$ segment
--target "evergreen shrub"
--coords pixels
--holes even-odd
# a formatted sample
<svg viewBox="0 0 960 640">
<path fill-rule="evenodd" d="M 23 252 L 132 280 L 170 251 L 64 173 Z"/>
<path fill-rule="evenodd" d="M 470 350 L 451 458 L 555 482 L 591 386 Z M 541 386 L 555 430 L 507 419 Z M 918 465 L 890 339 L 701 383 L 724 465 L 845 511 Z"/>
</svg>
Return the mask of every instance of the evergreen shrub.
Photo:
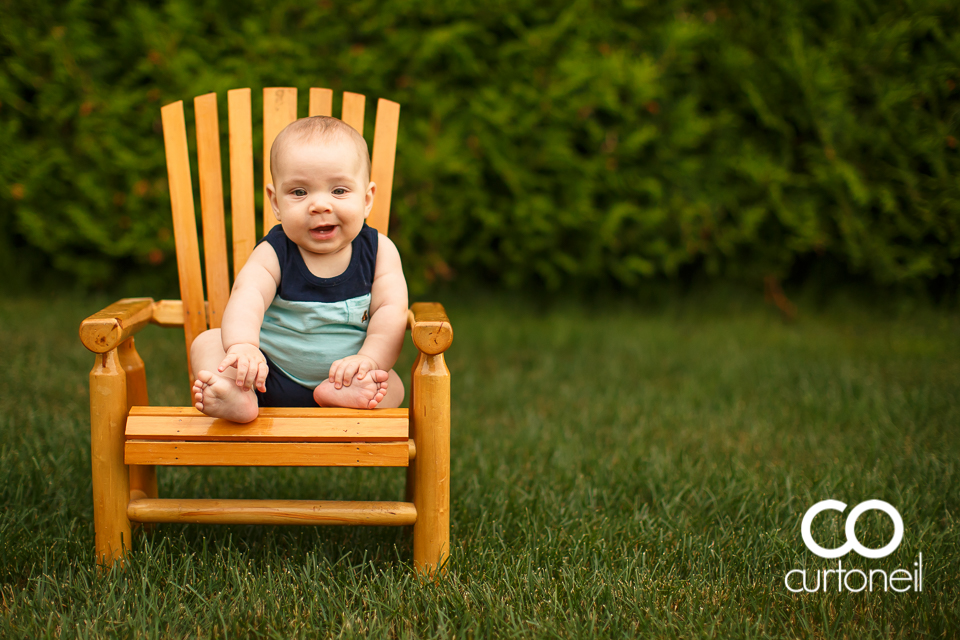
<svg viewBox="0 0 960 640">
<path fill-rule="evenodd" d="M 685 270 L 719 276 L 787 275 L 799 263 L 829 259 L 880 283 L 917 284 L 955 276 L 960 262 L 960 164 L 957 146 L 960 99 L 960 13 L 955 2 L 931 0 L 901 2 L 786 0 L 729 2 L 392 0 L 336 2 L 221 0 L 72 0 L 38 4 L 12 0 L 0 8 L 0 261 L 64 275 L 84 286 L 101 285 L 120 275 L 160 269 L 176 281 L 159 108 L 183 98 L 191 121 L 193 96 L 216 90 L 224 123 L 228 88 L 254 87 L 254 119 L 260 118 L 260 87 L 297 86 L 305 114 L 308 86 L 328 86 L 396 100 L 403 106 L 392 228 L 415 293 L 432 281 L 470 276 L 514 287 L 592 286 L 613 281 L 626 286 Z"/>
</svg>

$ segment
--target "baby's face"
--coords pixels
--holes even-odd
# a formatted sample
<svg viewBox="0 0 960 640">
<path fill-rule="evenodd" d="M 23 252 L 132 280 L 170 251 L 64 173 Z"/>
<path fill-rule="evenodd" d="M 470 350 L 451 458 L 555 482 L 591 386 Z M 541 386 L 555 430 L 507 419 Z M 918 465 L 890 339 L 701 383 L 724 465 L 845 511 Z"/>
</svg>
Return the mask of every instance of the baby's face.
<svg viewBox="0 0 960 640">
<path fill-rule="evenodd" d="M 334 254 L 347 247 L 359 234 L 373 204 L 375 185 L 369 182 L 356 146 L 348 139 L 335 139 L 323 142 L 289 142 L 278 157 L 278 166 L 273 172 L 274 184 L 267 187 L 273 210 L 287 237 L 304 250 L 318 254 Z"/>
</svg>

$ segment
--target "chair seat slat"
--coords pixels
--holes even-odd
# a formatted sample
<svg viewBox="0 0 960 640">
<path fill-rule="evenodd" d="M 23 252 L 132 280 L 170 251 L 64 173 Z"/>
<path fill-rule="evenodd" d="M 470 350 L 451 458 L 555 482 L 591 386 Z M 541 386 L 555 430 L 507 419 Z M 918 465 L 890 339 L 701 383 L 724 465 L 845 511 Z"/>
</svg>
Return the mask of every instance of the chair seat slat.
<svg viewBox="0 0 960 640">
<path fill-rule="evenodd" d="M 127 440 L 124 447 L 124 465 L 190 466 L 308 466 L 337 467 L 405 467 L 409 465 L 411 448 L 407 442 L 372 443 L 264 442 L 200 442 L 141 440 Z"/>
<path fill-rule="evenodd" d="M 377 418 L 340 416 L 332 417 L 261 417 L 248 424 L 240 424 L 207 416 L 172 415 L 129 415 L 125 431 L 126 439 L 238 442 L 407 442 L 410 424 L 406 416 L 398 417 Z"/>
<path fill-rule="evenodd" d="M 366 410 L 368 409 L 330 408 L 315 407 L 307 408 L 266 407 L 259 410 L 259 418 L 278 418 L 285 417 L 308 418 L 355 418 L 382 419 L 408 418 L 409 410 L 405 408 Z M 173 416 L 208 417 L 194 407 L 168 406 L 132 406 L 128 415 L 135 416 Z"/>
</svg>

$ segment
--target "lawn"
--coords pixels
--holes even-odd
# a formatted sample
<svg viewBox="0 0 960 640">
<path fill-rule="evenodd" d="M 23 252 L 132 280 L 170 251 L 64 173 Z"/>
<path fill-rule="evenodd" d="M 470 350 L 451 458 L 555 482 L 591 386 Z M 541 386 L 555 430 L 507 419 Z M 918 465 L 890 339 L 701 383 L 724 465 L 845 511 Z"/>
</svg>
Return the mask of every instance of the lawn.
<svg viewBox="0 0 960 640">
<path fill-rule="evenodd" d="M 556 303 L 479 294 L 444 297 L 456 334 L 447 358 L 452 377 L 452 556 L 446 578 L 421 582 L 411 568 L 411 544 L 404 529 L 164 525 L 136 539 L 128 567 L 101 573 L 94 570 L 87 378 L 93 359 L 76 337 L 79 321 L 110 301 L 70 296 L 0 300 L 0 504 L 0 638 L 78 637 L 601 637 L 958 637 L 960 620 L 960 315 L 919 305 L 838 301 L 819 306 L 801 301 L 798 321 L 786 324 L 757 295 L 687 294 L 651 303 Z M 910 569 L 923 553 L 923 591 L 837 591 L 792 594 L 783 583 L 787 571 L 837 569 L 837 561 L 814 557 L 801 540 L 801 517 L 813 504 L 830 497 L 853 506 L 871 498 L 889 501 L 902 515 L 905 536 L 897 551 L 883 559 L 843 556 L 844 569 Z M 160 469 L 161 496 L 401 500 L 403 470 Z M 154 404 L 182 404 L 188 400 L 182 332 L 150 327 L 138 338 Z M 857 537 L 866 547 L 881 548 L 893 535 L 890 518 L 871 510 L 857 520 Z M 843 544 L 845 515 L 827 512 L 814 521 L 813 536 L 825 548 Z M 410 344 L 397 368 L 408 378 Z"/>
</svg>

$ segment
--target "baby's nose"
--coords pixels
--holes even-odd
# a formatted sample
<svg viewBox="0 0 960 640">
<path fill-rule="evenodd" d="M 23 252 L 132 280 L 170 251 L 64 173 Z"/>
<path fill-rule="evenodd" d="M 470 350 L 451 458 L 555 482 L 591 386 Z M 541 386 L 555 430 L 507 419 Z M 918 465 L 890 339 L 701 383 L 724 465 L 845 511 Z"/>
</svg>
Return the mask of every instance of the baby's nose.
<svg viewBox="0 0 960 640">
<path fill-rule="evenodd" d="M 332 208 L 328 199 L 321 196 L 313 199 L 311 203 L 310 208 L 311 212 L 315 212 L 320 213 L 330 211 Z"/>
</svg>

